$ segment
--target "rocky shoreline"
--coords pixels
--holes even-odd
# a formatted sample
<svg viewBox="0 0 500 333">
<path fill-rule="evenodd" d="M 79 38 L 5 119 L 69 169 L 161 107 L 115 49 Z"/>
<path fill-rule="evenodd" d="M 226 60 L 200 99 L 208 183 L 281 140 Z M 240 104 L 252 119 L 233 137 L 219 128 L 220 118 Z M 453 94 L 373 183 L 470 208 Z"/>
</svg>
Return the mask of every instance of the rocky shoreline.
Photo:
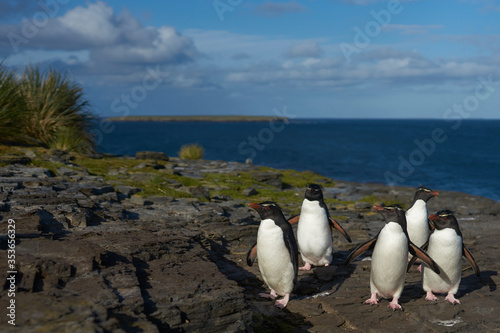
<svg viewBox="0 0 500 333">
<path fill-rule="evenodd" d="M 15 221 L 16 328 L 8 323 L 9 283 L 5 283 L 1 296 L 2 319 L 0 325 L 1 331 L 60 332 L 328 332 L 339 331 L 370 332 L 405 331 L 429 332 L 494 331 L 500 329 L 500 320 L 496 314 L 500 301 L 496 288 L 499 278 L 500 202 L 456 192 L 440 192 L 439 197 L 429 202 L 429 213 L 445 208 L 455 210 L 465 239 L 483 273 L 478 279 L 472 270 L 464 270 L 458 296 L 463 304 L 453 306 L 444 301 L 426 302 L 417 271 L 409 272 L 401 301 L 404 311 L 392 312 L 383 300 L 379 306 L 364 306 L 363 302 L 369 295 L 369 258 L 356 261 L 348 267 L 342 264 L 349 250 L 359 243 L 375 235 L 382 226 L 382 220 L 371 208 L 373 202 L 395 201 L 410 204 L 415 188 L 327 180 L 319 175 L 306 175 L 323 184 L 331 213 L 351 235 L 354 244 L 349 244 L 337 233 L 334 240 L 335 253 L 333 265 L 299 273 L 298 285 L 286 310 L 275 309 L 272 302 L 256 297 L 264 288 L 257 266 L 248 267 L 245 262 L 246 251 L 255 241 L 259 218 L 248 206 L 249 202 L 265 198 L 277 200 L 288 217 L 298 212 L 304 191 L 303 187 L 288 184 L 281 170 L 263 169 L 254 165 L 220 161 L 187 161 L 152 152 L 133 157 L 115 157 L 115 165 L 99 173 L 78 163 L 79 159 L 60 151 L 34 152 L 26 149 L 23 154 L 4 155 L 0 160 L 0 216 L 0 279 L 8 282 L 8 220 Z M 225 184 L 240 182 L 242 187 L 235 198 L 228 194 L 228 186 L 220 184 L 219 175 L 224 175 Z M 154 189 L 159 174 L 170 180 Z M 253 177 L 253 186 L 248 187 L 242 177 Z M 285 194 L 294 200 L 283 200 Z M 44 162 L 31 163 L 35 158 Z M 95 156 L 97 163 L 103 156 Z"/>
</svg>

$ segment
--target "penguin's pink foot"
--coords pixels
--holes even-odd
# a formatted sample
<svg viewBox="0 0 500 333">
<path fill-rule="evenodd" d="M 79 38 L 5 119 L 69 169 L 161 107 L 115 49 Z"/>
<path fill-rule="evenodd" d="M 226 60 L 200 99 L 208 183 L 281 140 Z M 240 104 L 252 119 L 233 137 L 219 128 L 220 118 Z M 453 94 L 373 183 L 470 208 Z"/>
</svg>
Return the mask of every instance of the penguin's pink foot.
<svg viewBox="0 0 500 333">
<path fill-rule="evenodd" d="M 461 304 L 461 302 L 457 299 L 456 299 L 452 293 L 448 293 L 448 294 L 445 299 L 446 300 L 450 302 L 452 304 Z"/>
<path fill-rule="evenodd" d="M 433 291 L 428 291 L 426 296 L 425 299 L 429 301 L 436 301 L 439 299 L 431 292 Z"/>
<path fill-rule="evenodd" d="M 276 299 L 277 295 L 275 291 L 273 290 L 271 290 L 271 293 L 267 294 L 269 293 L 259 293 L 259 297 L 272 299 L 272 300 Z"/>
<path fill-rule="evenodd" d="M 398 309 L 402 310 L 402 308 L 400 304 L 398 302 L 398 298 L 396 297 L 395 296 L 391 302 L 390 301 L 389 307 L 394 311 Z"/>
<path fill-rule="evenodd" d="M 308 263 L 306 263 L 303 267 L 299 267 L 299 270 L 303 270 L 307 271 L 311 269 L 311 265 Z"/>
<path fill-rule="evenodd" d="M 419 273 L 420 272 L 421 274 L 422 270 L 422 265 L 419 265 L 417 269 Z"/>
<path fill-rule="evenodd" d="M 366 304 L 376 305 L 378 304 L 378 300 L 376 296 L 377 295 L 376 293 L 372 293 L 371 298 L 365 301 Z"/>
<path fill-rule="evenodd" d="M 329 265 L 329 263 L 327 263 L 323 266 L 326 267 L 330 266 Z"/>
<path fill-rule="evenodd" d="M 276 301 L 274 305 L 275 306 L 278 308 L 282 309 L 285 308 L 289 300 L 289 295 L 291 294 L 285 294 L 285 296 L 281 299 Z"/>
</svg>

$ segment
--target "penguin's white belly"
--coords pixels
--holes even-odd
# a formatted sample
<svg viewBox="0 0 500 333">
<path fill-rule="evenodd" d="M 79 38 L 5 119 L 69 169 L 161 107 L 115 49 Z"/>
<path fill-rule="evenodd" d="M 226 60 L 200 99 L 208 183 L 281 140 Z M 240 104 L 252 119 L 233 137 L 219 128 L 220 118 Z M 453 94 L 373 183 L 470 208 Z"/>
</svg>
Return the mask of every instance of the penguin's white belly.
<svg viewBox="0 0 500 333">
<path fill-rule="evenodd" d="M 385 298 L 398 297 L 401 295 L 404 285 L 406 270 L 408 247 L 408 241 L 400 225 L 394 222 L 388 222 L 379 235 L 372 255 L 371 270 L 370 278 L 371 292 L 376 293 Z"/>
<path fill-rule="evenodd" d="M 406 213 L 407 223 L 407 230 L 409 238 L 414 244 L 420 247 L 427 241 L 429 235 L 428 218 L 426 204 L 423 200 L 419 199 L 415 203 Z"/>
<path fill-rule="evenodd" d="M 302 207 L 297 230 L 297 240 L 300 253 L 303 260 L 310 264 L 319 266 L 329 264 L 332 260 L 332 235 L 328 219 L 325 210 L 321 207 L 317 201 L 310 201 L 305 199 Z"/>
<path fill-rule="evenodd" d="M 282 296 L 293 291 L 295 272 L 290 254 L 285 244 L 282 229 L 274 224 L 272 220 L 267 219 L 261 221 L 258 232 L 257 241 L 257 253 L 259 268 L 264 281 L 269 287 L 277 292 L 277 294 Z"/>
<path fill-rule="evenodd" d="M 448 228 L 441 230 L 435 230 L 429 240 L 428 254 L 438 265 L 441 271 L 439 275 L 434 272 L 429 268 L 424 265 L 422 273 L 423 287 L 424 291 L 431 291 L 437 293 L 446 293 L 451 291 L 454 295 L 457 291 L 461 278 L 462 239 L 453 229 Z"/>
</svg>

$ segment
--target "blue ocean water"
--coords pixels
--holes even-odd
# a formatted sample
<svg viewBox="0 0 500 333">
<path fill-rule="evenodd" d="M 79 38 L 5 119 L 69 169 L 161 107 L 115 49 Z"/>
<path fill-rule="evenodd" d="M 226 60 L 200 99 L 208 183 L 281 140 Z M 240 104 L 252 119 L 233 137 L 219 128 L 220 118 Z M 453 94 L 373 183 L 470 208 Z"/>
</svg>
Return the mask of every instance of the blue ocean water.
<svg viewBox="0 0 500 333">
<path fill-rule="evenodd" d="M 500 120 L 457 120 L 450 122 L 438 120 L 356 120 L 293 119 L 289 121 L 259 122 L 113 122 L 111 127 L 103 134 L 99 150 L 108 153 L 133 156 L 138 151 L 148 150 L 165 152 L 168 156 L 176 156 L 182 144 L 197 143 L 205 148 L 204 159 L 244 162 L 248 158 L 252 158 L 254 164 L 286 169 L 311 170 L 332 178 L 341 180 L 414 186 L 425 185 L 434 189 L 459 191 L 491 198 L 500 202 Z"/>
</svg>

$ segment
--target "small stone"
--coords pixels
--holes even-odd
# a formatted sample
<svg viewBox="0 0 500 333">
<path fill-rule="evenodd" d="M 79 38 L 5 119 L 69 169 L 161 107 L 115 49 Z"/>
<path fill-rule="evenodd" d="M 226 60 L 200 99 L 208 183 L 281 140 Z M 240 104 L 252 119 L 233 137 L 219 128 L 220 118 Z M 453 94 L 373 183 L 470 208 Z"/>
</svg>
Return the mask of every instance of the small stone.
<svg viewBox="0 0 500 333">
<path fill-rule="evenodd" d="M 115 192 L 115 190 L 112 186 L 108 185 L 104 185 L 104 186 L 92 188 L 92 193 L 95 195 L 101 195 L 103 194 Z"/>
<path fill-rule="evenodd" d="M 130 199 L 130 203 L 131 203 L 135 205 L 142 206 L 147 205 L 151 205 L 152 203 L 151 201 L 147 200 L 143 197 L 138 195 L 133 195 Z"/>
<path fill-rule="evenodd" d="M 256 189 L 252 187 L 248 187 L 250 188 L 244 188 L 246 189 L 242 190 L 242 194 L 248 197 L 249 196 L 256 195 L 258 193 Z"/>
<path fill-rule="evenodd" d="M 89 221 L 87 214 L 86 214 L 82 212 L 74 212 L 65 215 L 66 218 L 69 226 L 74 227 L 87 227 L 88 225 L 88 219 Z"/>
<path fill-rule="evenodd" d="M 78 173 L 78 172 L 72 169 L 66 167 L 62 167 L 55 171 L 58 176 L 70 176 L 77 175 Z"/>
<path fill-rule="evenodd" d="M 148 200 L 154 204 L 161 205 L 165 205 L 174 201 L 174 198 L 170 196 L 150 196 L 152 197 L 148 197 Z"/>
<path fill-rule="evenodd" d="M 283 187 L 282 176 L 280 173 L 276 172 L 256 172 L 252 174 L 252 175 L 256 181 L 264 183 L 269 185 L 274 186 L 280 189 Z"/>
<path fill-rule="evenodd" d="M 215 202 L 224 201 L 231 201 L 232 199 L 232 197 L 228 195 L 214 195 L 211 199 L 211 201 Z"/>
<path fill-rule="evenodd" d="M 325 312 L 322 308 L 320 303 L 310 302 L 300 302 L 296 300 L 292 300 L 287 304 L 287 309 L 292 312 L 295 313 L 299 314 L 306 318 L 318 316 Z"/>
<path fill-rule="evenodd" d="M 201 186 L 197 186 L 189 189 L 190 194 L 194 197 L 197 198 L 203 198 L 210 199 L 210 192 L 205 188 Z"/>
<path fill-rule="evenodd" d="M 122 193 L 129 197 L 143 190 L 140 190 L 142 189 L 136 187 L 123 185 L 117 185 L 116 187 L 115 185 L 115 190 L 120 193 Z"/>
</svg>

